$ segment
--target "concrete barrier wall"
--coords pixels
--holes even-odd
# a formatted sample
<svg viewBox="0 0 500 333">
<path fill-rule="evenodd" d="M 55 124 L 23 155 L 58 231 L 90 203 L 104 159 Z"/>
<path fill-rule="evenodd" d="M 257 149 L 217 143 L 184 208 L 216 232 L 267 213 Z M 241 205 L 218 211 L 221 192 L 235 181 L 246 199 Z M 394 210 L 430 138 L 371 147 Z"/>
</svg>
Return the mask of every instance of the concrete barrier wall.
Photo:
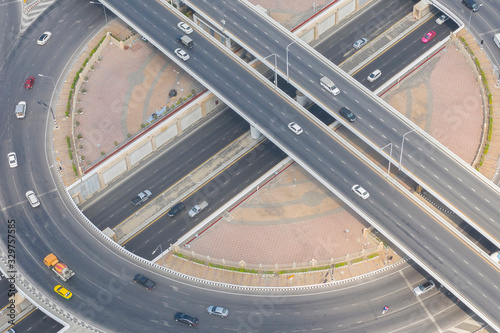
<svg viewBox="0 0 500 333">
<path fill-rule="evenodd" d="M 323 34 L 338 24 L 344 19 L 350 15 L 361 9 L 373 1 L 374 0 L 339 0 L 324 8 L 315 15 L 292 30 L 294 34 L 306 42 L 309 43 L 320 38 Z"/>
<path fill-rule="evenodd" d="M 129 156 L 130 164 L 132 166 L 136 165 L 138 163 L 144 158 L 148 156 L 149 154 L 153 152 L 153 148 L 152 143 L 150 140 L 143 145 L 135 150 L 135 151 L 131 152 Z"/>
<path fill-rule="evenodd" d="M 355 12 L 356 10 L 356 2 L 353 0 L 351 1 L 350 1 L 338 10 L 337 15 L 337 22 L 340 22 L 351 14 Z"/>
<path fill-rule="evenodd" d="M 156 141 L 156 145 L 157 147 L 161 146 L 169 141 L 178 135 L 177 127 L 176 126 L 172 126 L 167 128 L 162 132 L 157 135 L 155 139 Z"/>
<path fill-rule="evenodd" d="M 220 107 L 225 107 L 218 98 L 207 91 L 190 102 L 164 119 L 153 125 L 124 147 L 108 157 L 98 166 L 90 171 L 77 182 L 67 188 L 76 203 L 80 204 L 87 200 L 114 181 L 120 178 L 128 171 L 134 167 L 161 147 L 169 143 L 208 114 Z"/>
<path fill-rule="evenodd" d="M 127 165 L 124 157 L 123 159 L 115 161 L 114 162 L 110 167 L 110 168 L 102 173 L 102 181 L 100 185 L 104 184 L 105 185 L 109 183 L 119 176 L 124 172 L 127 170 Z M 94 193 L 88 193 L 91 195 Z M 87 196 L 84 197 L 87 198 Z M 86 180 L 85 183 L 87 182 Z"/>
</svg>

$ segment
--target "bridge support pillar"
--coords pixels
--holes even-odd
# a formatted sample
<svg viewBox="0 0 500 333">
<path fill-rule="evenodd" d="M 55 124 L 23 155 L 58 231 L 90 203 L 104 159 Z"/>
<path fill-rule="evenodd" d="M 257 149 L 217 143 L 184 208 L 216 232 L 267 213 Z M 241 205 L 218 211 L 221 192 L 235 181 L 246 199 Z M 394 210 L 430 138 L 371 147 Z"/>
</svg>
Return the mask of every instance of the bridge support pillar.
<svg viewBox="0 0 500 333">
<path fill-rule="evenodd" d="M 256 140 L 260 138 L 262 134 L 259 130 L 251 125 L 250 127 L 251 133 L 251 137 Z"/>
<path fill-rule="evenodd" d="M 296 95 L 296 99 L 299 104 L 303 106 L 305 106 L 308 102 L 309 101 L 307 96 L 303 95 L 299 90 L 297 90 Z"/>
</svg>

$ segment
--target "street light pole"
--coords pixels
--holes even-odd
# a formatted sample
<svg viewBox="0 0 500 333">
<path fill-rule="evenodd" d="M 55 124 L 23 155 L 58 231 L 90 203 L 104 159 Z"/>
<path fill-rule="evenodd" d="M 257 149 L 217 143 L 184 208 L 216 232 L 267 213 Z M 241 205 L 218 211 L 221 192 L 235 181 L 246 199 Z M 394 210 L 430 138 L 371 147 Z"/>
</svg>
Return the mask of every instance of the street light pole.
<svg viewBox="0 0 500 333">
<path fill-rule="evenodd" d="M 286 72 L 287 82 L 289 82 L 289 66 L 288 57 L 289 47 L 293 44 L 297 42 L 297 40 L 296 40 L 292 42 L 286 47 Z"/>
<path fill-rule="evenodd" d="M 388 175 L 390 175 L 390 169 L 392 157 L 392 143 L 388 143 L 388 144 L 381 148 L 380 147 L 380 151 L 384 151 L 382 150 L 384 149 L 388 146 L 390 146 L 390 155 L 388 169 Z"/>
<path fill-rule="evenodd" d="M 105 17 L 106 25 L 108 25 L 107 15 L 106 12 L 105 8 L 106 8 L 102 3 L 93 1 L 91 1 L 88 3 L 102 5 L 103 7 Z"/>
<path fill-rule="evenodd" d="M 152 253 L 153 256 L 156 252 L 159 247 L 160 249 L 160 250 L 162 257 L 162 265 L 165 266 L 163 253 L 161 244 L 160 243 Z"/>
<path fill-rule="evenodd" d="M 223 32 L 225 29 L 225 23 L 226 23 L 225 19 L 221 19 L 220 21 L 222 24 L 223 25 L 222 30 Z"/>
<path fill-rule="evenodd" d="M 55 129 L 57 129 L 59 128 L 57 124 L 55 115 L 53 110 L 51 106 L 47 105 L 44 102 L 43 104 L 49 108 L 53 116 L 53 118 Z M 55 82 L 53 78 L 52 77 L 40 74 L 38 74 L 38 76 L 44 78 L 48 78 L 52 80 L 54 87 L 54 91 L 56 91 L 57 90 Z"/>
<path fill-rule="evenodd" d="M 416 128 L 413 129 L 403 135 L 402 143 L 401 148 L 399 164 L 399 170 L 401 170 L 402 166 L 402 159 L 404 143 L 405 137 L 406 135 L 411 133 L 417 130 L 416 129 Z"/>
<path fill-rule="evenodd" d="M 263 58 L 263 60 L 264 60 L 269 57 L 274 56 L 275 56 L 275 64 L 274 68 L 275 74 L 275 83 L 276 87 L 278 86 L 277 77 L 277 55 L 274 53 L 270 55 Z"/>
</svg>

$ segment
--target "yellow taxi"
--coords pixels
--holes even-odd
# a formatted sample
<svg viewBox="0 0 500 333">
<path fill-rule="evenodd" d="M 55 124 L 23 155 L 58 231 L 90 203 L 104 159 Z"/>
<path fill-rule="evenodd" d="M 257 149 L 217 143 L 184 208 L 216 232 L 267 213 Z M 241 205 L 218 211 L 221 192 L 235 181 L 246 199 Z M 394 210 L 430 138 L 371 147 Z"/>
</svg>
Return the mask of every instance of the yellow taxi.
<svg viewBox="0 0 500 333">
<path fill-rule="evenodd" d="M 66 299 L 71 299 L 73 295 L 72 292 L 71 292 L 65 288 L 61 285 L 58 285 L 54 287 L 54 291 L 61 296 Z"/>
</svg>

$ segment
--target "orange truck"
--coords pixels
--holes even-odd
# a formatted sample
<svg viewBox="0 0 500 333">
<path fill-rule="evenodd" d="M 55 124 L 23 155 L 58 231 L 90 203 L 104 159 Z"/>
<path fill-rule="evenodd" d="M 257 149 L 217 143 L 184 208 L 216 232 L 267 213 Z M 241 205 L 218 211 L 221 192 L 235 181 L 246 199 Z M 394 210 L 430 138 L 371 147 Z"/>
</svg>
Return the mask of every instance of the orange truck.
<svg viewBox="0 0 500 333">
<path fill-rule="evenodd" d="M 52 253 L 51 253 L 44 258 L 44 264 L 48 267 L 52 269 L 59 277 L 61 280 L 66 281 L 74 275 L 75 275 L 75 272 L 70 269 L 69 269 L 67 265 L 61 262 L 59 262 L 58 258 Z"/>
</svg>

